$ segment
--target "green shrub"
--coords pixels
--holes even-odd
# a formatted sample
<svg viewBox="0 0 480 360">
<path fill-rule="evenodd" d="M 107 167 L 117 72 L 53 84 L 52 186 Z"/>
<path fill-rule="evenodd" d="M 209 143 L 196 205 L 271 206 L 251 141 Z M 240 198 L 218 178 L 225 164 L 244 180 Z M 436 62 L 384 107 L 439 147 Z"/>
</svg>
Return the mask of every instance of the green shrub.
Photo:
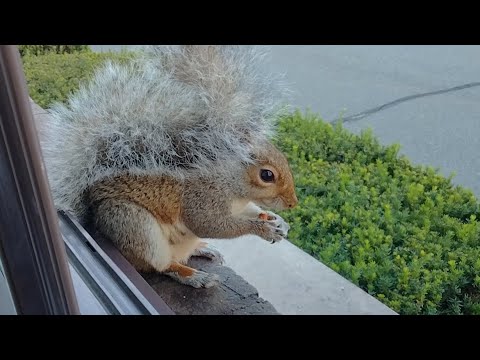
<svg viewBox="0 0 480 360">
<path fill-rule="evenodd" d="M 86 45 L 18 45 L 19 51 L 21 56 L 30 55 L 44 55 L 48 53 L 64 54 L 65 53 L 80 53 L 91 52 L 90 46 Z"/>
<path fill-rule="evenodd" d="M 433 168 L 414 166 L 404 157 L 398 156 L 399 146 L 382 147 L 369 130 L 357 136 L 338 125 L 334 127 L 309 114 L 304 115 L 298 112 L 279 120 L 278 146 L 284 151 L 290 162 L 295 175 L 300 203 L 296 209 L 281 213 L 292 226 L 289 237 L 292 242 L 401 314 L 480 314 L 480 223 L 480 205 L 472 193 L 464 188 L 452 186 L 451 180 L 439 175 Z M 39 56 L 25 56 L 25 69 L 32 98 L 43 107 L 47 107 L 54 101 L 64 101 L 69 93 L 78 87 L 79 82 L 91 75 L 94 68 L 108 58 L 124 59 L 130 55 L 84 53 L 86 54 L 50 54 Z"/>
<path fill-rule="evenodd" d="M 470 190 L 453 186 L 450 180 L 440 175 L 430 167 L 413 166 L 404 156 L 398 156 L 399 145 L 382 147 L 369 130 L 358 136 L 349 132 L 340 125 L 334 127 L 310 115 L 297 113 L 280 120 L 277 144 L 286 153 L 296 178 L 299 200 L 299 207 L 282 214 L 292 227 L 289 237 L 292 242 L 401 314 L 480 314 L 480 216 L 479 203 Z"/>
<path fill-rule="evenodd" d="M 95 52 L 80 52 L 59 54 L 52 52 L 47 53 L 44 55 L 26 55 L 22 57 L 24 69 L 30 96 L 40 107 L 47 108 L 57 101 L 64 102 L 70 93 L 78 89 L 80 83 L 92 75 L 94 70 L 108 59 L 120 61 L 125 61 L 133 56 L 131 52 L 111 53 L 96 53 Z"/>
</svg>

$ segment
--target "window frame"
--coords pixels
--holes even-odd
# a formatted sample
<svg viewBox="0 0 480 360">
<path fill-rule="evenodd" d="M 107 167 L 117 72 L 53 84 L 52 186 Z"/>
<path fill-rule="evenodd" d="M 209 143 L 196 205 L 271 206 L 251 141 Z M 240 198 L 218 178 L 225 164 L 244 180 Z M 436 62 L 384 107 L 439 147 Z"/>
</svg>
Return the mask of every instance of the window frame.
<svg viewBox="0 0 480 360">
<path fill-rule="evenodd" d="M 161 315 L 174 313 L 112 245 L 105 241 L 97 242 L 66 212 L 57 212 L 52 199 L 37 132 L 18 47 L 14 45 L 0 45 L 0 259 L 17 314 L 24 315 L 80 315 L 79 304 L 69 267 L 73 266 L 99 299 L 110 301 L 108 314 L 152 314 Z M 122 307 L 117 300 L 129 301 L 131 305 Z"/>
</svg>

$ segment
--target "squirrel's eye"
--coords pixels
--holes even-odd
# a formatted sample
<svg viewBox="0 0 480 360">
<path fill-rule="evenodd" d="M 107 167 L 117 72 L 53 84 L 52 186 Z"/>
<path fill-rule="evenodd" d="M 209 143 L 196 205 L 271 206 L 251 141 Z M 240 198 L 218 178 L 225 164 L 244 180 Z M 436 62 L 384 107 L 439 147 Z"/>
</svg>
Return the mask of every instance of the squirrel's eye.
<svg viewBox="0 0 480 360">
<path fill-rule="evenodd" d="M 272 171 L 266 169 L 262 169 L 261 172 L 261 179 L 266 182 L 273 182 L 274 180 L 274 175 Z"/>
</svg>

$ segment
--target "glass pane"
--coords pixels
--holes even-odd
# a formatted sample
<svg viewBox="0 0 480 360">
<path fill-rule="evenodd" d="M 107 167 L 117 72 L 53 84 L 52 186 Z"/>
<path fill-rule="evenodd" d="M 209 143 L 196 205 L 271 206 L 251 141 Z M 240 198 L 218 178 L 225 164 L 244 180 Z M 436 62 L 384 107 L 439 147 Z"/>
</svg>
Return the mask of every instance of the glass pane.
<svg viewBox="0 0 480 360">
<path fill-rule="evenodd" d="M 72 277 L 74 288 L 76 295 L 81 315 L 109 315 L 105 309 L 97 298 L 77 272 L 75 268 L 69 263 L 70 272 Z"/>
<path fill-rule="evenodd" d="M 1 258 L 0 259 L 0 315 L 15 315 L 16 312 L 12 297 L 4 271 Z"/>
</svg>

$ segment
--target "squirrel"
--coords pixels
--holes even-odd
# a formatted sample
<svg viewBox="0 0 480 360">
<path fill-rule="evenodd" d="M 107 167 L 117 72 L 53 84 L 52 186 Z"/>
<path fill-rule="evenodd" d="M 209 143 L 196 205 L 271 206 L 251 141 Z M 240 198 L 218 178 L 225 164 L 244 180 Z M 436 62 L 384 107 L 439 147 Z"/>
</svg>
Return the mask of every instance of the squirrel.
<svg viewBox="0 0 480 360">
<path fill-rule="evenodd" d="M 286 157 L 272 142 L 277 119 L 285 109 L 280 101 L 286 93 L 281 78 L 266 72 L 263 60 L 268 53 L 261 46 L 182 45 L 172 46 L 150 45 L 141 48 L 131 60 L 122 63 L 110 61 L 96 71 L 90 81 L 82 84 L 77 92 L 71 94 L 65 104 L 57 103 L 50 108 L 51 121 L 43 124 L 41 141 L 44 159 L 55 205 L 59 209 L 70 212 L 83 224 L 91 222 L 98 231 L 113 243 L 137 271 L 162 273 L 183 284 L 198 288 L 206 288 L 219 284 L 219 276 L 188 267 L 186 262 L 194 255 L 223 261 L 223 256 L 203 239 L 230 239 L 249 234 L 256 235 L 272 243 L 285 239 L 290 227 L 275 211 L 293 208 L 298 204 L 293 175 Z"/>
</svg>

